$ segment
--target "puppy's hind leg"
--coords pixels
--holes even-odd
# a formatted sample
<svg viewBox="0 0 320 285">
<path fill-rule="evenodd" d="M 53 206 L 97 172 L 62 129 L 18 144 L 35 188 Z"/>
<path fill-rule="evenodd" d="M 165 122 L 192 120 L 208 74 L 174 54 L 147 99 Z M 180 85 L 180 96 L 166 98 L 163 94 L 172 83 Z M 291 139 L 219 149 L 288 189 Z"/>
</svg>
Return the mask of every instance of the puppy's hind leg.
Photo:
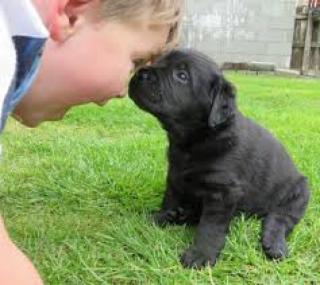
<svg viewBox="0 0 320 285">
<path fill-rule="evenodd" d="M 262 237 L 262 246 L 267 256 L 272 259 L 282 259 L 288 255 L 288 251 L 286 241 L 286 236 L 291 232 L 295 225 L 299 222 L 303 215 L 305 211 L 309 198 L 309 192 L 306 185 L 304 180 L 294 186 L 295 188 L 291 193 L 291 195 L 264 218 L 263 222 Z"/>
</svg>

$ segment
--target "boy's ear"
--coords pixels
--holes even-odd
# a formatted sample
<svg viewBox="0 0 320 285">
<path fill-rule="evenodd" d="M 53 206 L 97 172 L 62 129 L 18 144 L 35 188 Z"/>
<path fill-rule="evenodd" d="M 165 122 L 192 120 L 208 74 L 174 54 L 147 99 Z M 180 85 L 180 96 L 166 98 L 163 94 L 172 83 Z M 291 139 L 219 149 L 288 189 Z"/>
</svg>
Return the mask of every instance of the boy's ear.
<svg viewBox="0 0 320 285">
<path fill-rule="evenodd" d="M 97 4 L 101 0 L 56 0 L 54 5 L 51 7 L 50 16 L 50 21 L 48 25 L 50 36 L 53 40 L 58 42 L 62 42 L 66 40 L 76 32 L 78 28 L 81 24 L 85 15 L 89 15 L 89 13 Z"/>
</svg>

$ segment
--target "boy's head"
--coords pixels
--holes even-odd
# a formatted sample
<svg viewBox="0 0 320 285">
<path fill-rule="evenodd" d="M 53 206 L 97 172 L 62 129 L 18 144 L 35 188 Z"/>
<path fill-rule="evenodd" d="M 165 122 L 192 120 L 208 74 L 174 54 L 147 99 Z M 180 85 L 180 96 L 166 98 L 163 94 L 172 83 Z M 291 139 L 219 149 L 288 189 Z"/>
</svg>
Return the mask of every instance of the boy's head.
<svg viewBox="0 0 320 285">
<path fill-rule="evenodd" d="M 130 74 L 139 65 L 147 62 L 167 48 L 176 44 L 178 28 L 182 10 L 183 0 L 42 0 L 33 0 L 40 14 L 50 33 L 50 37 L 45 47 L 38 75 L 32 87 L 14 111 L 14 116 L 28 126 L 36 126 L 42 121 L 60 119 L 73 106 L 93 102 L 99 104 L 103 104 L 111 98 L 120 97 L 126 94 L 126 87 Z"/>
</svg>

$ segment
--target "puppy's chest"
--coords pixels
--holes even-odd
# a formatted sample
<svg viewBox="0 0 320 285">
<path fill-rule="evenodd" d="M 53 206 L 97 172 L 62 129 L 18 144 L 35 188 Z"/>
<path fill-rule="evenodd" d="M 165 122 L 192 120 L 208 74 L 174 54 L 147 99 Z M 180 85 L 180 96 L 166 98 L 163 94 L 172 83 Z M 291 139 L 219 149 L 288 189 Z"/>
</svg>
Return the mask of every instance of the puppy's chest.
<svg viewBox="0 0 320 285">
<path fill-rule="evenodd" d="M 213 175 L 215 171 L 212 163 L 209 159 L 204 157 L 194 156 L 188 153 L 184 153 L 179 155 L 173 156 L 170 160 L 170 173 L 171 179 L 174 183 L 179 189 L 187 194 L 201 194 L 201 192 L 206 190 L 207 186 L 207 183 Z"/>
</svg>

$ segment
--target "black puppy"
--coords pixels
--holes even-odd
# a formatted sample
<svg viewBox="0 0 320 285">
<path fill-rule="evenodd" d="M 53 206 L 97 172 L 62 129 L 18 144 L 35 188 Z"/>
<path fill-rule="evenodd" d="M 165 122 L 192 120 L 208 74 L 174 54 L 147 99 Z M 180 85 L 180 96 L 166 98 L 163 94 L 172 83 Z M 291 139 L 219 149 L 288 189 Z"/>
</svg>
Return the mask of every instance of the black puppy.
<svg viewBox="0 0 320 285">
<path fill-rule="evenodd" d="M 238 210 L 256 214 L 263 218 L 262 247 L 269 258 L 280 259 L 287 255 L 286 237 L 304 214 L 309 198 L 309 193 L 306 180 L 297 170 L 284 148 L 269 132 L 242 115 L 236 107 L 234 88 L 223 76 L 214 62 L 199 52 L 188 50 L 176 50 L 165 55 L 151 66 L 139 70 L 132 79 L 128 94 L 139 107 L 157 117 L 168 134 L 169 144 L 168 154 L 169 166 L 166 191 L 161 210 L 155 216 L 155 222 L 161 225 L 170 224 L 198 224 L 196 237 L 194 243 L 181 257 L 182 264 L 187 267 L 201 267 L 208 264 L 213 265 L 222 249 L 231 218 Z"/>
</svg>

